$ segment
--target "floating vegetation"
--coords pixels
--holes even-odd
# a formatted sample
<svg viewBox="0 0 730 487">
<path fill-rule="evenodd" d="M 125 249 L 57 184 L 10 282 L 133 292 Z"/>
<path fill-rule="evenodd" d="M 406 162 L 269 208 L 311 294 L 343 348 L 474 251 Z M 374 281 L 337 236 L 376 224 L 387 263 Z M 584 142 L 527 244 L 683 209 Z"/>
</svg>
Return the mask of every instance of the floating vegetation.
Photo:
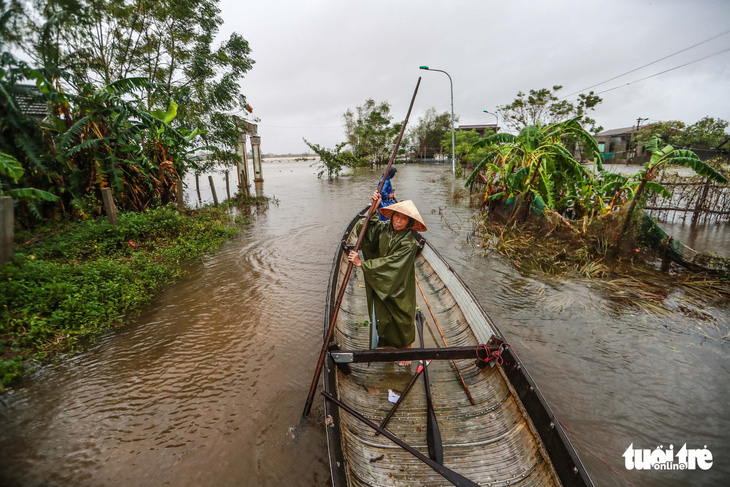
<svg viewBox="0 0 730 487">
<path fill-rule="evenodd" d="M 470 193 L 468 190 L 464 189 L 456 189 L 452 194 L 452 199 L 454 202 L 458 202 L 462 200 L 467 199 L 470 197 Z"/>
<path fill-rule="evenodd" d="M 592 237 L 590 231 L 574 233 L 564 229 L 556 231 L 533 223 L 503 223 L 485 216 L 475 224 L 474 233 L 480 237 L 483 256 L 496 251 L 523 272 L 537 275 L 543 282 L 546 278 L 589 279 L 589 286 L 599 298 L 598 300 L 576 296 L 557 301 L 542 289 L 537 291 L 537 301 L 541 307 L 555 311 L 562 310 L 576 304 L 600 310 L 608 314 L 620 315 L 632 310 L 655 316 L 667 316 L 674 313 L 680 313 L 691 319 L 710 324 L 726 337 L 730 331 L 719 325 L 716 319 L 705 310 L 711 306 L 721 305 L 730 301 L 730 281 L 709 274 L 691 273 L 673 264 L 668 270 L 660 271 L 661 261 L 650 250 L 634 249 L 635 257 L 614 257 L 606 237 Z M 545 238 L 547 232 L 553 238 Z"/>
<path fill-rule="evenodd" d="M 262 196 L 246 195 L 240 191 L 232 198 L 226 201 L 225 203 L 236 206 L 242 205 L 247 206 L 259 206 L 268 207 L 271 202 L 278 206 L 279 200 L 274 197 Z"/>
</svg>

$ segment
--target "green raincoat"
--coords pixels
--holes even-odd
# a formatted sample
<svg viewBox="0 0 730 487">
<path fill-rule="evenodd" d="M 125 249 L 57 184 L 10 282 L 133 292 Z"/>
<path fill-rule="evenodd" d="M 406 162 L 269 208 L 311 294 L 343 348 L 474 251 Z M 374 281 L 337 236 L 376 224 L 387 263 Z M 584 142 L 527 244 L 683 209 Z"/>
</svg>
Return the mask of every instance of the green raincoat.
<svg viewBox="0 0 730 487">
<path fill-rule="evenodd" d="M 415 261 L 418 245 L 410 229 L 395 232 L 390 221 L 380 222 L 377 213 L 372 214 L 361 247 L 364 259 L 361 266 L 365 279 L 368 309 L 371 323 L 374 311 L 379 339 L 378 346 L 393 346 L 397 348 L 404 348 L 413 343 L 415 339 L 414 319 L 416 307 Z M 357 233 L 361 230 L 363 223 L 357 225 Z M 371 343 L 371 349 L 377 345 Z"/>
</svg>

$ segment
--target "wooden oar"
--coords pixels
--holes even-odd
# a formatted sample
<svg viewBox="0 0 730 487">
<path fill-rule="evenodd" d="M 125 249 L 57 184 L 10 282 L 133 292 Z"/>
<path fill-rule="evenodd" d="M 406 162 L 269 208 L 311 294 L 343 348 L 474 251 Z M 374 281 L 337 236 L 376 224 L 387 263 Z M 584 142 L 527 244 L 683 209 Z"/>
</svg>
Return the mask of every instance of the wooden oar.
<svg viewBox="0 0 730 487">
<path fill-rule="evenodd" d="M 425 294 L 416 275 L 416 283 L 421 293 L 425 303 L 436 326 L 442 339 L 444 346 L 448 348 L 448 344 L 433 312 L 429 304 Z M 464 388 L 468 398 L 471 404 L 474 406 L 475 402 L 465 381 L 455 360 L 452 360 L 452 363 L 457 373 Z"/>
<path fill-rule="evenodd" d="M 424 367 L 423 373 L 425 386 L 427 406 L 427 441 L 429 456 L 430 458 L 440 464 L 443 464 L 443 447 L 440 432 L 433 407 L 430 386 L 428 371 L 428 367 Z M 415 320 L 419 335 L 421 349 L 424 348 L 423 319 L 421 312 L 417 310 Z"/>
<path fill-rule="evenodd" d="M 303 413 L 303 418 L 309 415 L 321 372 L 328 350 L 329 344 L 333 336 L 336 322 L 342 300 L 354 265 L 349 261 L 335 304 L 324 341 L 321 352 L 319 356 Z M 376 192 L 381 193 L 385 181 L 385 175 L 389 173 L 397 153 L 416 97 L 421 80 L 419 77 L 407 114 L 382 179 Z M 359 249 L 364 237 L 370 217 L 375 210 L 376 204 L 371 203 L 362 228 L 355 246 L 353 250 L 357 252 Z"/>
<path fill-rule="evenodd" d="M 442 476 L 453 485 L 459 487 L 479 487 L 478 484 L 447 468 L 424 455 L 420 452 L 407 444 L 388 431 L 381 428 L 354 410 L 331 395 L 323 391 L 321 394 L 328 400 L 332 402 L 356 418 L 395 443 L 399 446 L 413 455 Z"/>
</svg>

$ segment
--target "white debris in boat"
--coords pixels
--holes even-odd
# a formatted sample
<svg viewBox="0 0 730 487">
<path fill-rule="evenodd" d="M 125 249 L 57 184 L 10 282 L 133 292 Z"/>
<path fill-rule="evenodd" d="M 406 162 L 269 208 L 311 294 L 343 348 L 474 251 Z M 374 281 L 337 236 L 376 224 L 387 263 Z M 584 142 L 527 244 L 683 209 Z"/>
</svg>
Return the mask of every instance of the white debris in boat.
<svg viewBox="0 0 730 487">
<path fill-rule="evenodd" d="M 325 420 L 325 425 L 330 427 L 334 427 L 334 423 L 333 418 L 331 415 L 328 415 Z"/>
<path fill-rule="evenodd" d="M 390 402 L 395 404 L 400 399 L 400 395 L 397 394 L 390 389 L 388 391 L 388 399 Z"/>
</svg>

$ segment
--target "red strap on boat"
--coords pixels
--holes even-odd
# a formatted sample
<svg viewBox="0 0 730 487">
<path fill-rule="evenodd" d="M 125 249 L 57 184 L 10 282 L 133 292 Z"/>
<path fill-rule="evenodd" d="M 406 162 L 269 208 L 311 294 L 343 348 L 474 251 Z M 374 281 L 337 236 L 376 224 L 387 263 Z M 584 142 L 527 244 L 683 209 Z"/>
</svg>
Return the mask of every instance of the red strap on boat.
<svg viewBox="0 0 730 487">
<path fill-rule="evenodd" d="M 490 351 L 490 350 L 486 344 L 479 344 L 476 349 L 476 354 L 477 360 L 484 362 L 488 362 L 493 359 L 494 359 L 496 365 L 502 366 L 503 362 L 503 357 L 501 356 L 501 352 L 502 346 L 509 345 L 503 342 L 494 352 Z M 479 354 L 480 348 L 483 348 L 485 354 L 485 358 L 481 358 Z"/>
</svg>

